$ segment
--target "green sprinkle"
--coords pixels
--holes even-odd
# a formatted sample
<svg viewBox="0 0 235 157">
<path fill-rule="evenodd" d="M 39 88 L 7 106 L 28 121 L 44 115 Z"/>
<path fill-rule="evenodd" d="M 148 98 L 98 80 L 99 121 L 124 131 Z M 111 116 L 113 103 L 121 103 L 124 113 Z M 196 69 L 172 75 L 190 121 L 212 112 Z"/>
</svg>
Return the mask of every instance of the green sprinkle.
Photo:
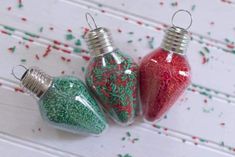
<svg viewBox="0 0 235 157">
<path fill-rule="evenodd" d="M 172 1 L 171 6 L 176 7 L 178 4 L 178 2 L 173 2 Z"/>
<path fill-rule="evenodd" d="M 75 42 L 75 45 L 80 46 L 81 46 L 81 42 L 78 38 Z"/>
<path fill-rule="evenodd" d="M 30 38 L 24 37 L 23 36 L 23 40 L 30 41 Z"/>
<path fill-rule="evenodd" d="M 117 157 L 134 157 L 129 154 L 121 155 L 122 154 L 117 154 Z"/>
<path fill-rule="evenodd" d="M 206 47 L 204 47 L 204 50 L 208 53 L 211 51 Z"/>
<path fill-rule="evenodd" d="M 129 138 L 131 136 L 130 132 L 126 132 L 126 134 Z"/>
<path fill-rule="evenodd" d="M 133 40 L 129 40 L 126 42 L 131 43 L 133 42 Z"/>
<path fill-rule="evenodd" d="M 191 11 L 194 11 L 196 7 L 195 3 L 193 6 L 192 4 Z"/>
<path fill-rule="evenodd" d="M 133 157 L 131 155 L 127 154 L 126 154 L 122 157 Z"/>
<path fill-rule="evenodd" d="M 82 69 L 82 73 L 83 72 L 85 71 L 85 67 L 80 68 Z"/>
<path fill-rule="evenodd" d="M 158 129 L 162 128 L 161 127 L 161 126 L 154 124 L 152 126 Z"/>
<path fill-rule="evenodd" d="M 79 48 L 74 48 L 73 51 L 75 53 L 81 53 L 81 49 Z"/>
<path fill-rule="evenodd" d="M 199 53 L 201 56 L 205 56 L 205 54 L 201 51 L 199 51 Z"/>
<path fill-rule="evenodd" d="M 25 34 L 31 37 L 35 37 L 38 38 L 40 36 L 27 32 L 25 32 Z"/>
<path fill-rule="evenodd" d="M 224 39 L 226 43 L 230 43 L 230 40 L 227 38 Z"/>
<path fill-rule="evenodd" d="M 69 41 L 74 39 L 75 37 L 71 34 L 67 34 L 66 36 L 66 40 L 68 40 Z"/>
<path fill-rule="evenodd" d="M 134 137 L 133 142 L 139 141 L 139 138 L 135 138 Z"/>
<path fill-rule="evenodd" d="M 43 32 L 43 29 L 45 28 L 41 27 L 39 28 L 39 32 Z"/>
<path fill-rule="evenodd" d="M 220 143 L 220 146 L 224 147 L 225 145 L 223 141 Z"/>
<path fill-rule="evenodd" d="M 209 142 L 207 140 L 203 139 L 198 139 L 202 142 Z"/>
<path fill-rule="evenodd" d="M 154 37 L 153 37 L 148 41 L 150 42 L 148 42 L 151 49 L 154 49 L 154 43 L 153 45 L 154 41 Z"/>
<path fill-rule="evenodd" d="M 11 31 L 15 31 L 15 29 L 11 27 L 7 26 L 4 26 L 4 28 Z"/>
<path fill-rule="evenodd" d="M 21 62 L 26 62 L 26 59 L 21 59 Z"/>
</svg>

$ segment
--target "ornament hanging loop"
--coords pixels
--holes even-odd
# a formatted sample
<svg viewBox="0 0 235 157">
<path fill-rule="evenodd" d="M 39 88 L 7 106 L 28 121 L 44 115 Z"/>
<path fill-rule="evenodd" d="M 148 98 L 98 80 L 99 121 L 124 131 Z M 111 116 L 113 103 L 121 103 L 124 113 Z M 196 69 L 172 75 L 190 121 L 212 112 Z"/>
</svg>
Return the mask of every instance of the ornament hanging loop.
<svg viewBox="0 0 235 157">
<path fill-rule="evenodd" d="M 182 9 L 178 10 L 174 13 L 172 17 L 171 22 L 174 27 L 180 27 L 174 24 L 174 19 L 177 14 L 181 12 L 183 12 L 189 15 L 190 19 L 190 21 L 189 25 L 185 28 L 183 29 L 188 30 L 191 26 L 193 21 L 192 16 L 192 14 L 187 10 Z"/>
<path fill-rule="evenodd" d="M 24 73 L 29 69 L 27 68 L 23 65 L 16 65 L 18 66 L 14 66 L 12 69 L 12 70 L 11 74 L 18 80 L 21 80 L 22 74 L 20 77 L 16 75 L 16 71 L 15 73 L 16 69 L 17 68 L 21 68 L 25 71 L 22 73 Z"/>
<path fill-rule="evenodd" d="M 96 23 L 93 17 L 90 13 L 87 12 L 85 15 L 87 24 L 89 25 L 90 29 L 94 30 L 93 29 L 93 26 L 94 25 L 96 30 L 96 28 L 98 28 Z M 91 19 L 93 23 L 93 24 L 92 26 L 91 22 L 90 24 L 89 19 Z"/>
</svg>

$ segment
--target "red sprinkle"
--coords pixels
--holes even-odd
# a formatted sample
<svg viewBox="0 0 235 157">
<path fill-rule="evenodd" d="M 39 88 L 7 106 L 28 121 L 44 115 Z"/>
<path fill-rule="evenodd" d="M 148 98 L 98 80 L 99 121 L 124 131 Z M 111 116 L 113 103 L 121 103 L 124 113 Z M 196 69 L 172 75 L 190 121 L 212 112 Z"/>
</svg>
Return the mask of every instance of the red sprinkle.
<svg viewBox="0 0 235 157">
<path fill-rule="evenodd" d="M 156 30 L 161 30 L 161 28 L 159 27 L 155 27 Z"/>
<path fill-rule="evenodd" d="M 164 3 L 162 2 L 158 3 L 162 6 Z"/>
<path fill-rule="evenodd" d="M 71 51 L 64 49 L 62 49 L 62 51 L 68 54 L 72 53 L 71 52 Z"/>
<path fill-rule="evenodd" d="M 144 22 L 138 21 L 137 20 L 137 24 L 142 25 L 143 23 Z"/>
<path fill-rule="evenodd" d="M 40 59 L 37 53 L 35 56 L 35 57 L 38 61 Z"/>
<path fill-rule="evenodd" d="M 15 92 L 19 92 L 24 93 L 23 89 L 16 87 L 14 88 Z"/>
<path fill-rule="evenodd" d="M 66 61 L 66 58 L 62 56 L 61 55 L 61 59 L 64 61 Z"/>
<path fill-rule="evenodd" d="M 22 21 L 26 21 L 28 20 L 24 17 L 22 17 L 21 19 Z"/>
<path fill-rule="evenodd" d="M 90 59 L 90 57 L 88 56 L 82 56 L 83 59 L 87 61 L 91 60 Z"/>
<path fill-rule="evenodd" d="M 9 11 L 11 11 L 12 7 L 9 6 L 7 9 Z"/>
<path fill-rule="evenodd" d="M 225 123 L 220 123 L 221 126 L 225 126 Z"/>
<path fill-rule="evenodd" d="M 194 139 L 194 140 L 198 138 L 194 136 L 191 138 Z"/>
<path fill-rule="evenodd" d="M 235 47 L 233 44 L 228 44 L 227 47 L 231 49 L 234 49 Z"/>
<path fill-rule="evenodd" d="M 51 51 L 51 45 L 48 45 L 48 46 L 44 54 L 43 53 L 43 57 L 49 56 L 48 55 Z"/>
<path fill-rule="evenodd" d="M 56 40 L 54 40 L 53 43 L 57 45 L 61 45 L 61 42 L 60 42 Z"/>
<path fill-rule="evenodd" d="M 67 29 L 68 32 L 72 32 L 72 30 L 71 29 Z"/>
<path fill-rule="evenodd" d="M 116 30 L 120 33 L 123 31 L 120 29 Z"/>
<path fill-rule="evenodd" d="M 9 35 L 11 34 L 5 31 L 1 30 L 1 33 L 8 35 Z"/>
<path fill-rule="evenodd" d="M 25 49 L 26 47 L 28 50 L 29 46 L 30 45 L 25 45 Z"/>
</svg>

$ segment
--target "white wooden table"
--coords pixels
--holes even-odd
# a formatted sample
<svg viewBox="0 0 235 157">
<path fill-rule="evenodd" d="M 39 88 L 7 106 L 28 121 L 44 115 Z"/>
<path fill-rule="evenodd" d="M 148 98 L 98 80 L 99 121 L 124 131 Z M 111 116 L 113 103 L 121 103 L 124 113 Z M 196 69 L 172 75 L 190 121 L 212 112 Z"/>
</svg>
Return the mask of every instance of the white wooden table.
<svg viewBox="0 0 235 157">
<path fill-rule="evenodd" d="M 212 0 L 208 1 L 202 0 L 195 1 L 183 0 L 179 1 L 167 0 L 58 0 L 0 0 L 0 7 L 0 142 L 0 155 L 6 157 L 31 157 L 72 156 L 95 157 L 196 157 L 226 157 L 235 155 L 235 50 L 234 46 L 235 36 L 235 0 Z M 154 125 L 146 124 L 139 118 L 133 126 L 124 128 L 112 124 L 109 130 L 101 137 L 84 137 L 63 132 L 54 129 L 43 122 L 38 111 L 38 106 L 33 98 L 20 90 L 18 84 L 10 73 L 13 66 L 19 64 L 27 66 L 38 66 L 53 76 L 60 75 L 74 75 L 83 79 L 83 75 L 89 55 L 82 37 L 87 28 L 84 14 L 89 11 L 94 17 L 98 25 L 108 27 L 111 31 L 117 47 L 132 56 L 138 62 L 142 57 L 160 45 L 166 26 L 171 24 L 170 20 L 173 13 L 180 8 L 191 10 L 193 17 L 193 24 L 191 28 L 192 38 L 187 53 L 193 73 L 192 84 L 188 89 L 185 94 L 167 114 L 163 120 Z"/>
</svg>

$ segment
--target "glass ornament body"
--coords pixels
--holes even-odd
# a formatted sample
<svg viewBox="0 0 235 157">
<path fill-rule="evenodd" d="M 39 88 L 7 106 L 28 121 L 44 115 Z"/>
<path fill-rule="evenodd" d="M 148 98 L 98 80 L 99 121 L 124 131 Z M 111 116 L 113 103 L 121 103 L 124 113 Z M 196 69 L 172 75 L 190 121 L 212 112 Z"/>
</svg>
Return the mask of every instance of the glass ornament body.
<svg viewBox="0 0 235 157">
<path fill-rule="evenodd" d="M 107 124 L 103 113 L 93 97 L 91 96 L 83 82 L 74 77 L 68 76 L 63 76 L 61 77 L 57 77 L 53 78 L 52 84 L 46 92 L 42 96 L 39 100 L 39 106 L 42 118 L 50 124 L 57 128 L 68 131 L 76 133 L 90 134 L 99 135 L 107 128 Z"/>
<path fill-rule="evenodd" d="M 160 48 L 145 56 L 143 59 L 140 66 L 140 94 L 144 119 L 151 122 L 158 120 L 166 113 L 184 91 L 190 83 L 191 77 L 191 70 L 185 55 L 179 54 L 172 52 L 167 51 L 161 48 Z"/>
<path fill-rule="evenodd" d="M 89 87 L 101 104 L 106 112 L 107 112 L 114 121 L 121 125 L 127 125 L 133 122 L 134 118 L 137 113 L 138 101 L 137 102 L 138 91 L 138 65 L 129 57 L 123 54 L 117 49 L 113 51 L 92 57 L 90 61 L 87 68 L 85 78 L 87 86 Z"/>
</svg>

